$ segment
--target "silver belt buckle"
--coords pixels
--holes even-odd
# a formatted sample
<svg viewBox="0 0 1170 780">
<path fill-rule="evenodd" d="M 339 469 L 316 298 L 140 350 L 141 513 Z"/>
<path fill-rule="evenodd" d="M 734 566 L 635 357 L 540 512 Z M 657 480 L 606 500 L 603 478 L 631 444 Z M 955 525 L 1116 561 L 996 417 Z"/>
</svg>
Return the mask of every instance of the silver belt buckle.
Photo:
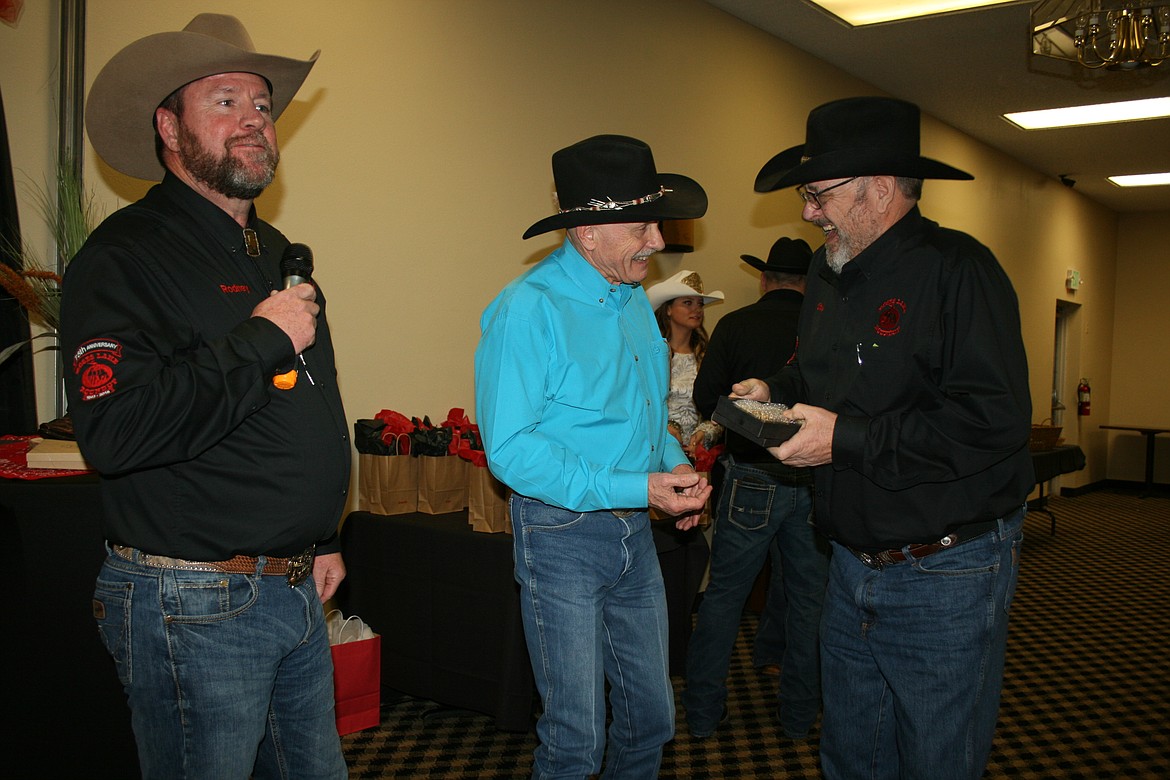
<svg viewBox="0 0 1170 780">
<path fill-rule="evenodd" d="M 287 580 L 290 587 L 296 587 L 302 583 L 311 574 L 315 551 L 315 545 L 312 545 L 303 552 L 294 557 L 289 558 L 287 575 Z"/>
<path fill-rule="evenodd" d="M 614 516 L 620 519 L 627 519 L 635 514 L 637 510 L 627 509 L 623 510 L 613 509 L 611 512 Z"/>
</svg>

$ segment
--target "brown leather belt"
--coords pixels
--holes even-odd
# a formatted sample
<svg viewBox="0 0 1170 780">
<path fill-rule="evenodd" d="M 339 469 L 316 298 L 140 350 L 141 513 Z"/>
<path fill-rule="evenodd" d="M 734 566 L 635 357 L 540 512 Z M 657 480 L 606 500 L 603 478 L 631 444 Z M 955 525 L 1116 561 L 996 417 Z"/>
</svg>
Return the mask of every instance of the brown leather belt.
<svg viewBox="0 0 1170 780">
<path fill-rule="evenodd" d="M 965 525 L 935 542 L 929 543 L 910 544 L 903 548 L 885 550 L 874 552 L 865 551 L 846 546 L 862 563 L 873 569 L 879 570 L 888 565 L 895 565 L 912 559 L 916 560 L 924 558 L 945 549 L 949 549 L 990 531 L 998 526 L 998 521 L 987 521 Z"/>
<path fill-rule="evenodd" d="M 227 560 L 209 562 L 189 560 L 145 553 L 135 548 L 112 543 L 111 548 L 115 554 L 126 560 L 155 568 L 159 568 L 244 574 L 255 574 L 260 557 L 239 555 Z M 285 576 L 290 587 L 295 587 L 303 582 L 310 575 L 315 552 L 315 544 L 296 556 L 286 558 L 264 556 L 264 565 L 260 572 L 263 575 Z"/>
</svg>

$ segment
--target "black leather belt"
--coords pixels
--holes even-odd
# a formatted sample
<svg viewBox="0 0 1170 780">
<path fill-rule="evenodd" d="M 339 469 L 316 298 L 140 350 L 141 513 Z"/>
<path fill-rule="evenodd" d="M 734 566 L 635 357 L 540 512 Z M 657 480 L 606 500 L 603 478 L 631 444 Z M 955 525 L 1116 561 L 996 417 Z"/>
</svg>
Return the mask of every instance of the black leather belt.
<svg viewBox="0 0 1170 780">
<path fill-rule="evenodd" d="M 966 524 L 935 542 L 911 544 L 901 548 L 876 551 L 865 551 L 846 546 L 862 563 L 873 569 L 879 570 L 888 565 L 896 565 L 912 559 L 921 559 L 945 549 L 951 549 L 965 542 L 969 541 L 998 527 L 998 520 Z"/>
</svg>

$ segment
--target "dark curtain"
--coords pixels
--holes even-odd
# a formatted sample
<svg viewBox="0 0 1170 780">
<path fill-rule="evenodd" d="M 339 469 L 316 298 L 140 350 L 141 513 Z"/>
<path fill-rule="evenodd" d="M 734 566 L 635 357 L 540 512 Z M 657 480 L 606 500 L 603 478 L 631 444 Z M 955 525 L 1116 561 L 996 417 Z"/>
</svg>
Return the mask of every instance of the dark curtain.
<svg viewBox="0 0 1170 780">
<path fill-rule="evenodd" d="M 25 347 L 0 365 L 0 434 L 31 434 L 37 431 L 32 349 Z M 13 174 L 2 96 L 0 90 L 0 238 L 0 261 L 15 269 L 21 269 L 19 258 L 11 255 L 4 247 L 20 247 L 21 240 Z M 22 307 L 0 287 L 0 349 L 30 337 L 29 325 Z"/>
</svg>

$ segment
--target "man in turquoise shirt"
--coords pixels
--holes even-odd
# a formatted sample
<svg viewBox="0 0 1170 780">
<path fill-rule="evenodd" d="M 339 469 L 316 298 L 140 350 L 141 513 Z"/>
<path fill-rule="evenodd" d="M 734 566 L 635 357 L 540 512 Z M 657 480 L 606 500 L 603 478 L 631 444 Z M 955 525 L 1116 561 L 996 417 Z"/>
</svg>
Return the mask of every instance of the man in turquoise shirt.
<svg viewBox="0 0 1170 780">
<path fill-rule="evenodd" d="M 657 172 L 649 146 L 633 138 L 609 135 L 592 137 L 553 154 L 552 167 L 561 211 L 530 226 L 523 238 L 565 228 L 562 246 L 506 287 L 485 311 L 475 363 L 477 415 L 491 472 L 514 491 L 510 505 L 524 629 L 543 710 L 537 729 L 540 742 L 534 757 L 533 778 L 582 777 L 600 772 L 605 751 L 605 680 L 609 681 L 612 718 L 604 777 L 656 778 L 664 743 L 673 737 L 675 707 L 668 673 L 665 593 L 649 525 L 648 506 L 674 517 L 679 528 L 693 528 L 711 489 L 694 471 L 677 441 L 666 432 L 669 355 L 642 287 L 650 256 L 664 247 L 658 221 L 701 217 L 706 212 L 707 195 L 694 179 Z"/>
</svg>

